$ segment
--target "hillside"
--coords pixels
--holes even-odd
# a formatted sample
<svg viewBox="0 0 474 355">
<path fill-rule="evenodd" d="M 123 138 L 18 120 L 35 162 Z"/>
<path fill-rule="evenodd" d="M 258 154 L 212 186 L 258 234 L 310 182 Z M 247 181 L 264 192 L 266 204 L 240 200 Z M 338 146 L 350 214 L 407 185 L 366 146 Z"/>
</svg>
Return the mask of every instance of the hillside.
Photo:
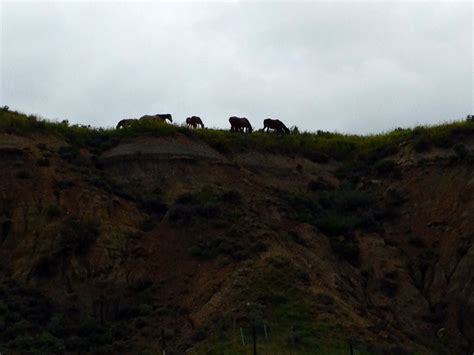
<svg viewBox="0 0 474 355">
<path fill-rule="evenodd" d="M 439 126 L 401 129 L 375 136 L 353 136 L 325 132 L 278 135 L 259 132 L 249 135 L 207 129 L 194 131 L 166 124 L 140 123 L 119 131 L 72 126 L 4 110 L 0 116 L 0 353 L 23 353 L 28 350 L 46 353 L 160 353 L 164 334 L 167 354 L 251 354 L 251 325 L 255 327 L 259 354 L 347 354 L 351 342 L 358 353 L 468 354 L 474 352 L 474 121 L 459 121 Z M 241 327 L 247 345 L 242 346 Z"/>
</svg>

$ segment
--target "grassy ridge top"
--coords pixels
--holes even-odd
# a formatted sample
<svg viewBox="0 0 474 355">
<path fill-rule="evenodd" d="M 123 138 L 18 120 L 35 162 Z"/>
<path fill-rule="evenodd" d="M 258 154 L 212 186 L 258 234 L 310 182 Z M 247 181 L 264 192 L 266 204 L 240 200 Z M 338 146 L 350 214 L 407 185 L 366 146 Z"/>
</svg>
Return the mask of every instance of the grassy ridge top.
<svg viewBox="0 0 474 355">
<path fill-rule="evenodd" d="M 217 129 L 209 129 L 191 130 L 186 127 L 149 121 L 137 121 L 127 128 L 117 130 L 115 129 L 93 128 L 80 125 L 70 125 L 67 121 L 55 122 L 32 115 L 27 115 L 3 108 L 0 112 L 0 131 L 25 135 L 35 132 L 42 132 L 62 136 L 72 145 L 90 149 L 95 152 L 99 153 L 118 144 L 122 139 L 146 135 L 157 137 L 174 136 L 178 134 L 183 134 L 191 138 L 201 140 L 222 153 L 233 153 L 255 151 L 304 156 L 316 161 L 326 161 L 330 158 L 347 161 L 362 158 L 375 159 L 382 158 L 396 151 L 399 145 L 405 142 L 412 142 L 417 150 L 421 151 L 432 146 L 442 147 L 446 148 L 455 145 L 460 138 L 468 136 L 474 136 L 474 120 L 460 120 L 433 126 L 418 126 L 414 128 L 404 129 L 399 128 L 392 131 L 373 135 L 353 135 L 319 131 L 315 132 L 302 132 L 294 131 L 289 135 L 269 134 L 258 131 L 248 135 Z"/>
</svg>

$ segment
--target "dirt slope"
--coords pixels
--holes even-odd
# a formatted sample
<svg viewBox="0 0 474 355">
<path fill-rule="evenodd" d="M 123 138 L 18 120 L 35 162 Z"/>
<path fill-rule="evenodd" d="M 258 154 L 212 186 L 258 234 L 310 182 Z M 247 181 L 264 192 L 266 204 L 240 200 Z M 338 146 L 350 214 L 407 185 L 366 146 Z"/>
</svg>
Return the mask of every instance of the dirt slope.
<svg viewBox="0 0 474 355">
<path fill-rule="evenodd" d="M 171 352 L 197 351 L 216 341 L 214 335 L 220 332 L 228 334 L 234 326 L 262 319 L 275 325 L 300 322 L 333 325 L 342 339 L 350 338 L 374 352 L 468 353 L 474 349 L 474 177 L 472 160 L 457 159 L 451 149 L 439 149 L 417 154 L 409 143 L 389 158 L 396 164 L 389 173 L 364 175 L 355 179 L 339 173 L 343 163 L 332 161 L 322 164 L 300 157 L 261 153 L 222 154 L 201 141 L 182 135 L 161 138 L 143 137 L 126 139 L 98 156 L 85 149 L 72 154 L 63 138 L 42 133 L 24 135 L 0 133 L 0 278 L 4 281 L 0 294 L 0 327 L 14 329 L 0 336 L 1 349 L 16 351 L 37 347 L 62 352 L 86 351 L 136 353 L 144 349 L 159 351 L 161 331 L 164 327 Z M 354 193 L 375 195 L 377 206 L 387 206 L 395 191 L 397 201 L 389 206 L 393 215 L 379 214 L 378 207 L 357 207 L 347 212 L 365 217 L 363 226 L 339 232 L 311 222 L 311 218 L 325 212 L 302 202 L 297 198 L 327 193 L 334 199 L 349 183 Z M 49 310 L 34 320 L 27 317 L 32 304 L 44 298 Z M 287 307 L 304 304 L 306 309 L 291 319 Z M 49 332 L 39 340 L 33 336 L 43 329 Z M 473 139 L 467 136 L 464 143 L 471 150 Z M 347 245 L 356 245 L 358 249 L 348 250 Z M 70 325 L 68 318 L 81 326 Z M 61 332 L 52 323 L 60 324 Z"/>
</svg>

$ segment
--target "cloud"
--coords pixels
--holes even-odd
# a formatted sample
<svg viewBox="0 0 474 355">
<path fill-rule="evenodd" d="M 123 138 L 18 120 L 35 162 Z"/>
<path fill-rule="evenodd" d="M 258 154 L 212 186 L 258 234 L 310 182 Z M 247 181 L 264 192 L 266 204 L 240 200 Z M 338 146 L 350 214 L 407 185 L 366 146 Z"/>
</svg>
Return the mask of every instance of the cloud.
<svg viewBox="0 0 474 355">
<path fill-rule="evenodd" d="M 462 117 L 473 111 L 472 74 L 473 12 L 471 3 L 400 3 L 258 2 L 195 3 L 145 2 L 134 3 L 112 2 L 58 2 L 32 3 L 4 2 L 2 12 L 2 89 L 0 103 L 25 111 L 87 124 L 112 126 L 121 118 L 168 112 L 180 123 L 189 115 L 200 115 L 208 126 L 227 127 L 230 115 L 247 116 L 258 128 L 264 118 L 278 117 L 288 124 L 309 130 L 323 129 L 359 133 L 377 132 L 400 126 L 433 123 Z"/>
</svg>

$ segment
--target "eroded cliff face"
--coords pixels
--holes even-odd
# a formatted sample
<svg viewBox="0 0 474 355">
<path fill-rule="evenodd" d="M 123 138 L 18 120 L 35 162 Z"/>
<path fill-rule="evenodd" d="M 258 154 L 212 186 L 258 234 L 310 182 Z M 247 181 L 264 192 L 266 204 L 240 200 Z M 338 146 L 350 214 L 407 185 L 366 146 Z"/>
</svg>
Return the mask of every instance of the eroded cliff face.
<svg viewBox="0 0 474 355">
<path fill-rule="evenodd" d="M 195 349 L 210 341 L 220 318 L 245 325 L 256 316 L 246 305 L 250 302 L 263 318 L 287 304 L 304 302 L 310 322 L 336 325 L 342 338 L 350 336 L 363 344 L 380 344 L 393 351 L 447 352 L 472 350 L 474 335 L 474 218 L 474 176 L 472 163 L 458 158 L 447 148 L 420 154 L 407 145 L 389 158 L 396 163 L 396 174 L 360 177 L 354 181 L 338 173 L 342 163 L 332 162 L 320 164 L 303 158 L 259 153 L 221 154 L 202 142 L 185 136 L 160 138 L 142 137 L 124 140 L 97 157 L 84 149 L 72 155 L 65 140 L 56 136 L 33 134 L 28 136 L 0 133 L 0 278 L 38 292 L 52 303 L 51 314 L 44 315 L 43 324 L 51 324 L 54 314 L 64 315 L 79 322 L 86 318 L 96 320 L 105 329 L 127 328 L 123 333 L 112 331 L 103 342 L 109 345 L 122 342 L 106 351 L 134 353 L 145 347 L 159 349 L 161 329 L 167 328 L 170 346 L 177 352 Z M 389 206 L 393 216 L 379 214 L 374 208 L 361 226 L 350 232 L 327 230 L 311 222 L 313 217 L 324 212 L 324 202 L 312 212 L 310 202 L 293 202 L 308 194 L 343 189 L 350 183 L 354 192 L 375 195 L 377 206 L 386 206 L 395 190 L 397 201 Z M 86 344 L 75 345 L 70 339 L 78 336 L 76 328 L 63 335 L 65 350 L 88 349 Z M 16 346 L 12 334 L 0 338 L 3 347 Z M 272 287 L 292 290 L 289 295 L 278 289 L 281 301 L 275 300 Z M 347 243 L 358 247 L 353 250 L 345 250 Z M 96 340 L 95 350 L 106 345 Z M 472 142 L 467 139 L 465 143 L 472 150 Z M 4 327 L 17 323 L 7 320 Z"/>
</svg>

